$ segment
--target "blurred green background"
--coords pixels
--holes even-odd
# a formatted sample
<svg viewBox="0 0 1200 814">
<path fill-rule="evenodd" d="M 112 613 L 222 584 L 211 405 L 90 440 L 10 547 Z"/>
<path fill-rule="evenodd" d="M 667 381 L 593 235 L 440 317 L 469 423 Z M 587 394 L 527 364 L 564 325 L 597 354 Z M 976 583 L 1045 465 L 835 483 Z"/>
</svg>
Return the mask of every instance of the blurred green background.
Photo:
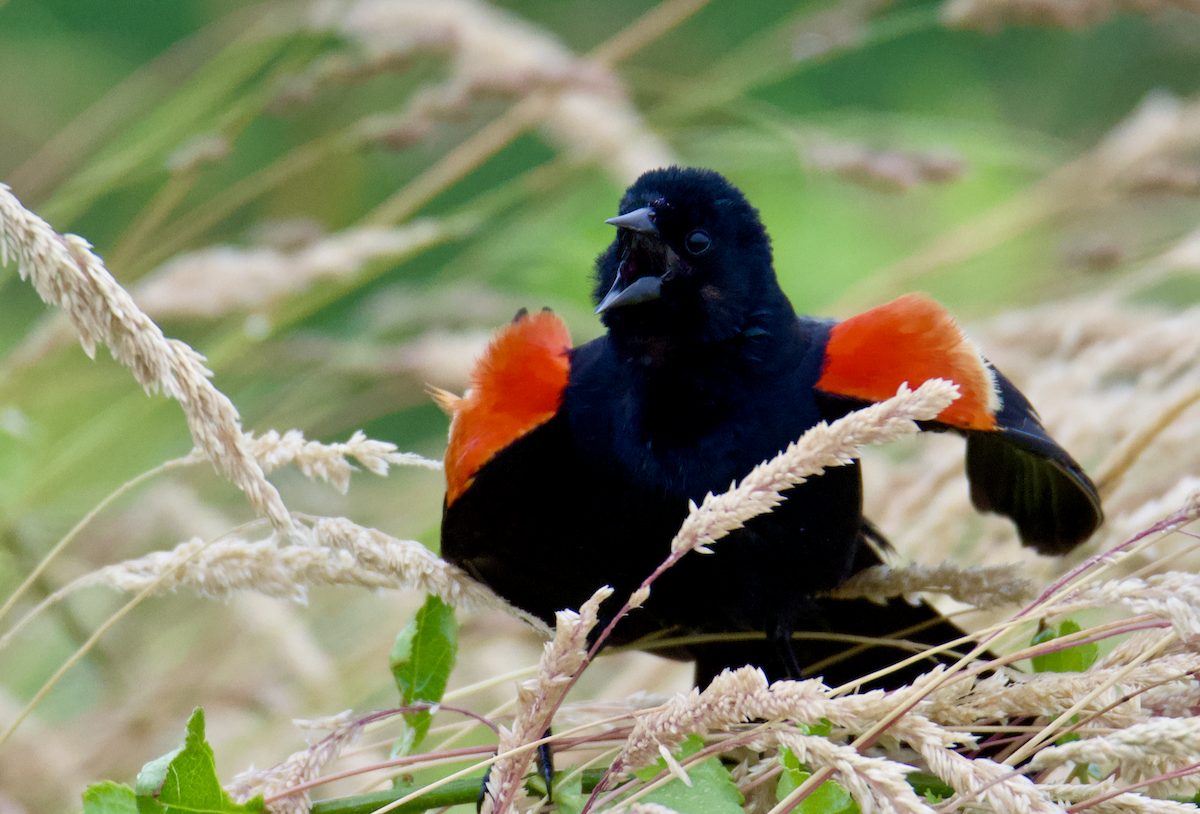
<svg viewBox="0 0 1200 814">
<path fill-rule="evenodd" d="M 775 246 L 777 271 L 799 311 L 840 315 L 915 288 L 935 294 L 968 318 L 1089 289 L 1159 253 L 1197 222 L 1199 182 L 1178 168 L 1159 186 L 1125 177 L 1092 189 L 1055 171 L 1093 150 L 1146 99 L 1189 98 L 1200 84 L 1200 17 L 1171 7 L 1151 15 L 1105 14 L 1076 29 L 1017 25 L 951 29 L 940 2 L 559 2 L 365 2 L 251 5 L 205 0 L 0 1 L 0 180 L 59 231 L 84 235 L 162 327 L 208 356 L 216 381 L 255 432 L 301 428 L 310 439 L 343 440 L 355 430 L 439 457 L 447 422 L 423 391 L 427 383 L 461 392 L 472 352 L 519 307 L 554 307 L 581 342 L 600 333 L 589 302 L 593 259 L 611 238 L 610 217 L 626 183 L 659 158 L 725 172 L 760 209 Z M 27 764 L 0 759 L 0 800 L 29 810 L 69 808 L 85 781 L 127 774 L 177 738 L 187 710 L 198 703 L 228 707 L 234 725 L 209 712 L 223 770 L 283 758 L 287 718 L 390 703 L 384 654 L 414 599 L 317 591 L 309 608 L 285 607 L 287 629 L 328 662 L 315 678 L 272 656 L 237 622 L 245 608 L 180 597 L 154 600 L 125 622 L 54 691 L 23 730 Z M 177 405 L 145 394 L 103 351 L 92 363 L 11 266 L 0 270 L 0 597 L 85 513 L 122 482 L 192 447 Z M 251 518 L 235 489 L 199 469 L 126 499 L 82 539 L 38 584 L 35 600 L 82 573 Z M 435 546 L 442 483 L 427 472 L 401 472 L 385 481 L 359 475 L 347 497 L 283 471 L 274 477 L 292 510 L 338 515 Z M 66 601 L 0 656 L 0 722 L 15 712 L 120 600 L 90 593 Z M 413 245 L 355 255 L 348 242 L 370 227 Z M 585 58 L 624 32 L 634 34 L 609 66 Z M 163 267 L 183 255 L 195 262 L 188 289 Z M 58 739 L 75 757 L 57 762 L 28 745 Z M 1190 291 L 1176 288 L 1156 295 L 1186 301 Z M 544 117 L 521 112 L 541 98 Z"/>
</svg>

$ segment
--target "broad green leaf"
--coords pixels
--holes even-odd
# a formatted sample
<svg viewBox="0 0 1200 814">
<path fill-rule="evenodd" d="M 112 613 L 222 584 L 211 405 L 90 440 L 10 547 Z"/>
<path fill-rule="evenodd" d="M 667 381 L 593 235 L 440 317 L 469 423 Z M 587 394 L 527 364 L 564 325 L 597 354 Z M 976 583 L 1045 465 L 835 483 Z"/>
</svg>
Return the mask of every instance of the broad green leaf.
<svg viewBox="0 0 1200 814">
<path fill-rule="evenodd" d="M 680 745 L 675 755 L 677 760 L 682 760 L 696 753 L 702 749 L 704 744 L 703 738 L 698 735 L 689 735 Z M 664 759 L 660 758 L 655 764 L 642 769 L 633 774 L 645 783 L 650 781 L 668 768 Z"/>
<path fill-rule="evenodd" d="M 222 786 L 217 775 L 213 750 L 205 739 L 205 725 L 203 709 L 197 707 L 188 723 L 185 741 L 181 749 L 173 753 L 164 770 L 160 769 L 161 758 L 146 765 L 139 775 L 139 793 L 144 782 L 148 784 L 161 773 L 163 779 L 156 794 L 138 794 L 138 810 L 144 814 L 155 811 L 171 814 L 246 814 L 263 810 L 263 800 L 259 796 L 243 804 L 236 804 Z"/>
<path fill-rule="evenodd" d="M 1083 672 L 1090 668 L 1098 659 L 1098 645 L 1094 642 L 1073 646 L 1057 652 L 1031 657 L 1034 672 Z M 1057 631 L 1052 626 L 1038 632 L 1031 641 L 1032 645 L 1041 644 L 1062 636 L 1078 633 L 1082 628 L 1073 620 L 1067 619 L 1062 622 Z"/>
<path fill-rule="evenodd" d="M 423 701 L 435 704 L 440 701 L 445 691 L 450 673 L 455 663 L 457 650 L 457 624 L 453 609 L 431 594 L 411 621 L 398 635 L 391 653 L 390 664 L 403 705 L 411 706 Z M 423 739 L 429 728 L 432 716 L 428 710 L 404 714 L 408 729 L 395 751 L 396 754 L 406 754 Z"/>
<path fill-rule="evenodd" d="M 553 790 L 553 796 L 557 809 L 558 814 L 579 814 L 588 799 L 588 795 L 582 792 L 582 774 L 578 774 L 573 780 L 566 783 L 556 783 Z"/>
<path fill-rule="evenodd" d="M 859 814 L 859 807 L 846 790 L 833 780 L 828 780 L 821 784 L 797 806 L 795 810 L 804 814 Z M 797 788 L 812 775 L 790 749 L 784 748 L 780 750 L 779 759 L 785 769 L 777 787 L 777 799 L 781 800 Z"/>
<path fill-rule="evenodd" d="M 133 790 L 123 784 L 118 784 L 111 781 L 106 781 L 88 786 L 82 796 L 84 814 L 136 814 L 138 810 L 138 804 Z"/>
<path fill-rule="evenodd" d="M 643 797 L 643 801 L 661 804 L 684 814 L 741 814 L 744 799 L 734 783 L 728 771 L 716 757 L 705 760 L 698 764 L 687 767 L 687 773 L 692 783 L 690 787 L 678 779 L 674 779 L 662 787 Z"/>
<path fill-rule="evenodd" d="M 725 767 L 714 757 L 685 768 L 691 783 L 690 787 L 676 777 L 660 788 L 640 798 L 645 802 L 659 803 L 683 814 L 741 814 L 744 800 Z M 681 761 L 703 748 L 703 738 L 693 734 L 687 738 L 675 754 L 676 759 Z M 635 773 L 638 778 L 648 782 L 667 768 L 665 759 L 660 758 L 657 764 Z"/>
</svg>

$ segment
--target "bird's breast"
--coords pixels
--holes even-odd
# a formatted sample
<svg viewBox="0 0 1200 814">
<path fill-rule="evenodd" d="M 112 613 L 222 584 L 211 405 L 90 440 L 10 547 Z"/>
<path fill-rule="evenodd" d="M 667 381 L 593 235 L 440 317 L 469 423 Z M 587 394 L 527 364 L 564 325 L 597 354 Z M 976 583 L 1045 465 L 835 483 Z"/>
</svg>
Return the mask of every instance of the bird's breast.
<svg viewBox="0 0 1200 814">
<path fill-rule="evenodd" d="M 757 464 L 772 457 L 822 419 L 811 387 L 820 370 L 803 364 L 799 354 L 792 364 L 765 364 L 761 359 L 749 360 L 728 352 L 673 365 L 644 366 L 638 359 L 621 359 L 603 338 L 575 350 L 571 362 L 571 376 L 564 402 L 577 450 L 596 466 L 622 472 L 632 484 L 694 500 L 728 488 L 732 480 L 740 480 Z"/>
</svg>

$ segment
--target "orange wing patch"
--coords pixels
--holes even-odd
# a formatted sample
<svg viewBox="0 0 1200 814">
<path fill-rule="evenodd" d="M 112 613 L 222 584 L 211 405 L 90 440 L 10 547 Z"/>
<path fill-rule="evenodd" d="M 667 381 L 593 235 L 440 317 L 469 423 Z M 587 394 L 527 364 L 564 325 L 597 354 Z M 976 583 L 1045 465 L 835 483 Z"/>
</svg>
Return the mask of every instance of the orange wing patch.
<svg viewBox="0 0 1200 814">
<path fill-rule="evenodd" d="M 523 313 L 496 334 L 472 372 L 470 389 L 462 399 L 449 394 L 435 395 L 440 405 L 452 415 L 445 465 L 448 506 L 469 488 L 478 470 L 498 452 L 554 416 L 558 411 L 569 373 L 570 334 L 561 319 L 547 309 L 531 316 Z"/>
<path fill-rule="evenodd" d="M 1001 407 L 993 374 L 975 346 L 962 332 L 946 309 L 925 295 L 909 294 L 840 323 L 832 328 L 826 349 L 822 373 L 816 387 L 828 393 L 876 402 L 892 397 L 904 381 L 914 388 L 931 378 L 952 380 L 960 386 L 960 396 L 937 417 L 940 422 L 964 429 L 990 430 L 995 428 L 995 415 Z"/>
</svg>

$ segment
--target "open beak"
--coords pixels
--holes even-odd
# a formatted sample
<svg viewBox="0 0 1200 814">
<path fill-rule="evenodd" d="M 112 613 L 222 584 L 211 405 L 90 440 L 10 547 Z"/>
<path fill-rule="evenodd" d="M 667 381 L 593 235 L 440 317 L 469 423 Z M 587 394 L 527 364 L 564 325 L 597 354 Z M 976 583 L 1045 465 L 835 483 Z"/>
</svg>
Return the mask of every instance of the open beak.
<svg viewBox="0 0 1200 814">
<path fill-rule="evenodd" d="M 600 314 L 615 308 L 660 298 L 662 282 L 673 253 L 659 238 L 659 231 L 654 222 L 654 211 L 649 207 L 643 207 L 623 215 L 608 219 L 606 223 L 634 233 L 620 265 L 613 286 L 597 307 L 595 313 Z"/>
</svg>

